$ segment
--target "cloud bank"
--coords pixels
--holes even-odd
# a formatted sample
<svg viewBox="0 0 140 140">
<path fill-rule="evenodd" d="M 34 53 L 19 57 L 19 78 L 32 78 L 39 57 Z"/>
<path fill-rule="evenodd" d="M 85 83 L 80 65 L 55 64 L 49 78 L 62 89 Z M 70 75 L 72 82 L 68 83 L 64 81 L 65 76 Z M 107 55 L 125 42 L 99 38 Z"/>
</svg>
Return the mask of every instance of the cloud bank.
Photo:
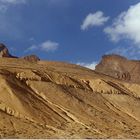
<svg viewBox="0 0 140 140">
<path fill-rule="evenodd" d="M 87 16 L 84 20 L 82 25 L 81 26 L 81 30 L 86 30 L 90 28 L 90 27 L 99 26 L 105 25 L 103 24 L 109 20 L 109 17 L 105 17 L 103 12 L 102 11 L 98 11 L 95 13 L 91 13 L 88 15 Z"/>
<path fill-rule="evenodd" d="M 137 4 L 132 6 L 130 6 L 130 8 L 126 11 L 122 12 L 113 22 L 111 26 L 106 27 L 104 30 L 105 33 L 108 34 L 108 35 L 112 41 L 117 42 L 123 39 L 129 39 L 129 40 L 133 41 L 134 44 L 140 45 L 140 3 Z"/>
</svg>

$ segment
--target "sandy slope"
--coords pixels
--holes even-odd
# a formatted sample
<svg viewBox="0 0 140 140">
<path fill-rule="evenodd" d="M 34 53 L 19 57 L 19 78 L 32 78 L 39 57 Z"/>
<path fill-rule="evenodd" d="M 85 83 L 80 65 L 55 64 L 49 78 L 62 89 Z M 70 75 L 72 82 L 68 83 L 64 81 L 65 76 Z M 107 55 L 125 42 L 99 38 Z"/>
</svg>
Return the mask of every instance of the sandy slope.
<svg viewBox="0 0 140 140">
<path fill-rule="evenodd" d="M 41 61 L 36 63 L 32 63 L 22 59 L 2 58 L 0 60 L 0 137 L 3 138 L 140 138 L 140 92 L 140 85 L 115 79 L 82 67 L 66 63 Z"/>
</svg>

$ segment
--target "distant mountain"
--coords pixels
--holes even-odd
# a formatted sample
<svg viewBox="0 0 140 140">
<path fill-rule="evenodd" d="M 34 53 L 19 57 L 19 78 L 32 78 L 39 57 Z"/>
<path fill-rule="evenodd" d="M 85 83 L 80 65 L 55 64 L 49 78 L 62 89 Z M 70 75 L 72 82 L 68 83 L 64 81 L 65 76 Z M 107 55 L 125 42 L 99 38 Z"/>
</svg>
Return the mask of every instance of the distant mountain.
<svg viewBox="0 0 140 140">
<path fill-rule="evenodd" d="M 133 82 L 140 83 L 140 61 L 136 60 L 128 60 L 127 58 L 117 55 L 114 54 L 110 55 L 105 55 L 103 56 L 101 61 L 96 67 L 95 71 L 102 73 L 106 75 L 111 76 L 115 78 L 130 82 Z"/>
</svg>

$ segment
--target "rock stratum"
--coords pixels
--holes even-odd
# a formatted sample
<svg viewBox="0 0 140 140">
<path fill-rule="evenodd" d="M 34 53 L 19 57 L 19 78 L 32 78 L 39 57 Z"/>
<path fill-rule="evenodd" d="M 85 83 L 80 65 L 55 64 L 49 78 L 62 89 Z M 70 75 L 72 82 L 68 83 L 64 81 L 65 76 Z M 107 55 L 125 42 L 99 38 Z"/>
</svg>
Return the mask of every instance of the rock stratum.
<svg viewBox="0 0 140 140">
<path fill-rule="evenodd" d="M 107 60 L 108 64 L 101 63 L 97 66 L 95 71 L 76 65 L 58 62 L 44 61 L 40 61 L 32 62 L 27 59 L 11 58 L 4 57 L 0 58 L 0 138 L 88 138 L 140 138 L 140 92 L 140 84 L 134 80 L 134 82 L 129 78 L 126 80 L 114 76 L 113 69 L 117 72 L 118 68 L 114 69 L 116 65 L 112 68 L 109 68 L 117 61 L 113 59 Z M 130 65 L 124 66 L 122 60 L 129 61 L 124 58 L 120 57 L 122 63 L 120 66 L 122 72 L 129 72 Z M 133 75 L 130 76 L 134 79 Z"/>
</svg>

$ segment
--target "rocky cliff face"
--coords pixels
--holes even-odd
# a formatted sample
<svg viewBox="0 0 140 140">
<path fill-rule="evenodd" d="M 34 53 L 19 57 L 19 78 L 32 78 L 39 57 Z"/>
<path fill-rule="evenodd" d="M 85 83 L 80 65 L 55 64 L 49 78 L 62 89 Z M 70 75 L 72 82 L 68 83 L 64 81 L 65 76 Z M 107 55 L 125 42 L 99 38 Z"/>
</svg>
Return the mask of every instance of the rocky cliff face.
<svg viewBox="0 0 140 140">
<path fill-rule="evenodd" d="M 105 55 L 104 57 L 103 55 L 101 62 L 96 66 L 95 71 L 99 72 L 106 75 L 111 76 L 115 78 L 130 82 L 133 82 L 140 83 L 140 61 L 132 60 L 128 60 L 127 58 L 117 55 Z"/>
</svg>

